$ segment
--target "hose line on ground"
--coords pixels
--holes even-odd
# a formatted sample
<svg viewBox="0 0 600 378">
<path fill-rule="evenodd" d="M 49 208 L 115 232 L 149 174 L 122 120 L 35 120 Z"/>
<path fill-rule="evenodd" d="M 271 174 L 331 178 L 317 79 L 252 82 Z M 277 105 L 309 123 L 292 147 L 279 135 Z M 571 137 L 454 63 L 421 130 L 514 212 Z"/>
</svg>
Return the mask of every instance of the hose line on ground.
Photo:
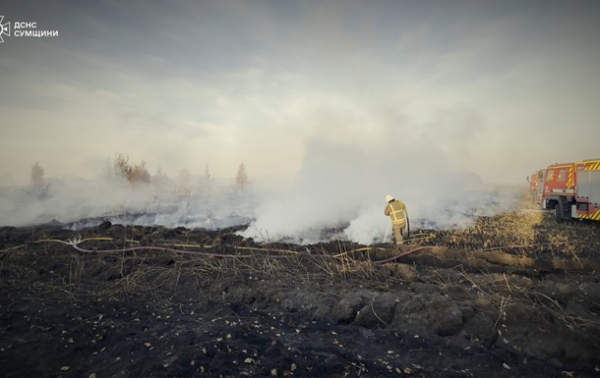
<svg viewBox="0 0 600 378">
<path fill-rule="evenodd" d="M 91 237 L 93 238 L 77 239 L 66 241 L 58 239 L 43 239 L 35 241 L 35 243 L 57 243 L 71 246 L 76 250 L 83 253 L 99 253 L 104 254 L 130 252 L 143 250 L 164 251 L 178 254 L 199 255 L 217 258 L 236 258 L 243 259 L 255 257 L 255 254 L 244 254 L 238 255 L 213 253 L 198 251 L 193 251 L 157 246 L 135 246 L 115 249 L 99 250 L 80 248 L 79 244 L 86 241 L 114 241 L 109 237 Z M 267 255 L 266 258 L 282 258 L 289 257 L 290 254 L 299 254 L 300 252 L 290 250 L 278 249 L 268 249 L 257 247 L 252 247 L 232 246 L 231 248 L 235 250 L 243 250 L 285 253 L 284 255 Z M 557 241 L 553 243 L 537 243 L 531 244 L 499 246 L 474 250 L 470 252 L 486 252 L 504 249 L 521 249 L 525 248 L 556 245 Z M 421 246 L 382 260 L 373 261 L 373 264 L 382 264 L 393 261 L 406 256 L 426 249 L 438 247 L 439 246 Z M 362 247 L 334 255 L 313 255 L 332 258 L 340 258 L 354 252 L 358 252 L 374 250 L 386 250 L 385 248 L 379 247 Z M 214 245 L 178 244 L 174 246 L 184 247 L 201 248 L 214 248 Z M 0 250 L 0 252 L 6 252 L 27 246 L 24 244 Z M 569 242 L 572 244 L 592 244 L 592 242 L 581 241 L 579 242 Z M 126 241 L 133 243 L 139 243 L 139 241 L 131 240 Z"/>
<path fill-rule="evenodd" d="M 372 263 L 377 265 L 382 264 L 389 262 L 391 262 L 400 258 L 425 249 L 432 248 L 435 246 L 421 246 L 399 254 L 389 258 L 381 260 L 375 261 Z"/>
<path fill-rule="evenodd" d="M 74 249 L 80 252 L 87 253 L 118 253 L 145 250 L 163 251 L 170 252 L 178 254 L 182 254 L 201 255 L 209 257 L 228 258 L 249 258 L 254 256 L 252 255 L 231 255 L 212 253 L 197 251 L 189 251 L 170 248 L 165 247 L 147 246 L 127 247 L 127 248 L 104 250 L 95 250 L 85 249 L 78 246 L 77 243 L 71 243 Z"/>
<path fill-rule="evenodd" d="M 201 251 L 191 251 L 167 247 L 155 246 L 137 246 L 114 249 L 101 250 L 87 249 L 79 247 L 79 244 L 86 241 L 113 241 L 113 239 L 108 237 L 99 237 L 95 238 L 76 239 L 67 241 L 56 239 L 40 239 L 34 243 L 44 243 L 49 242 L 58 243 L 71 246 L 78 251 L 84 253 L 104 253 L 102 254 L 129 252 L 145 250 L 164 251 L 179 254 L 201 255 L 209 257 L 226 258 L 250 258 L 255 256 L 251 254 L 235 255 L 203 252 Z M 268 257 L 279 258 L 286 257 L 290 254 L 297 254 L 298 252 L 289 250 L 277 249 L 267 249 L 255 247 L 231 247 L 237 250 L 255 250 L 284 253 L 288 255 L 273 255 Z M 177 244 L 174 245 L 180 247 L 205 248 L 214 248 L 214 245 Z M 131 240 L 126 241 L 139 244 L 139 241 Z"/>
</svg>

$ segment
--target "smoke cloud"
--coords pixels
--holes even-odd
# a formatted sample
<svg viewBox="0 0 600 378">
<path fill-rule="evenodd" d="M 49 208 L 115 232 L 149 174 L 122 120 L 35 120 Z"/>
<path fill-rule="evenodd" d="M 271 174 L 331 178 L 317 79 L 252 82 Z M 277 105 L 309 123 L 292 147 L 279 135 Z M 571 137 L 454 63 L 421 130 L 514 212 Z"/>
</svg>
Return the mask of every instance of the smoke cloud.
<svg viewBox="0 0 600 378">
<path fill-rule="evenodd" d="M 510 209 L 514 202 L 514 193 L 496 190 L 483 183 L 478 175 L 463 170 L 468 160 L 472 158 L 471 146 L 479 142 L 478 137 L 485 125 L 472 111 L 456 110 L 439 113 L 431 124 L 412 123 L 392 112 L 379 117 L 379 125 L 370 127 L 358 124 L 355 120 L 340 118 L 336 124 L 345 126 L 339 128 L 323 126 L 318 135 L 308 141 L 303 165 L 292 188 L 280 197 L 259 204 L 255 211 L 255 220 L 242 235 L 249 237 L 271 240 L 285 239 L 303 243 L 322 241 L 324 229 L 340 230 L 335 236 L 366 244 L 383 241 L 389 220 L 384 216 L 385 195 L 390 194 L 406 203 L 413 228 L 436 228 L 467 227 L 475 215 L 488 214 Z"/>
<path fill-rule="evenodd" d="M 241 234 L 261 242 L 283 241 L 307 244 L 334 239 L 345 239 L 364 244 L 383 242 L 390 222 L 384 215 L 385 196 L 389 194 L 405 202 L 409 212 L 411 228 L 441 229 L 468 226 L 475 215 L 488 215 L 507 210 L 514 204 L 515 194 L 506 190 L 500 191 L 482 182 L 478 175 L 467 170 L 469 160 L 476 158 L 472 147 L 481 143 L 480 136 L 485 127 L 484 121 L 471 110 L 455 109 L 435 113 L 431 120 L 424 122 L 411 120 L 394 110 L 384 109 L 347 113 L 329 108 L 327 112 L 319 111 L 305 121 L 316 126 L 305 139 L 303 164 L 290 186 L 271 187 L 256 177 L 244 191 L 236 188 L 234 179 L 216 181 L 209 175 L 193 177 L 187 169 L 169 177 L 160 173 L 153 176 L 150 183 L 133 185 L 124 178 L 109 174 L 99 180 L 69 179 L 47 179 L 44 193 L 37 192 L 30 187 L 4 187 L 0 189 L 0 224 L 17 226 L 44 223 L 54 220 L 64 223 L 66 228 L 75 229 L 94 226 L 104 220 L 124 224 L 215 229 L 238 225 L 249 225 Z"/>
</svg>

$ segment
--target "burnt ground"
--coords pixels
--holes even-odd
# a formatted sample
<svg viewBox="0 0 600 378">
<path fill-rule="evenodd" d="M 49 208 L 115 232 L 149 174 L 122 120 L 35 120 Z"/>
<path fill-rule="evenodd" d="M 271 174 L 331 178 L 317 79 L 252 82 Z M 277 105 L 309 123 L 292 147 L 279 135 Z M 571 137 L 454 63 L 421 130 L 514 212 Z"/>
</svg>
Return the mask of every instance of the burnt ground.
<svg viewBox="0 0 600 378">
<path fill-rule="evenodd" d="M 558 225 L 550 215 L 532 212 L 519 212 L 479 218 L 470 229 L 447 231 L 417 230 L 401 248 L 384 245 L 367 247 L 343 241 L 304 246 L 285 244 L 260 245 L 236 235 L 237 228 L 217 231 L 121 226 L 104 223 L 97 227 L 74 232 L 55 224 L 20 228 L 0 227 L 0 377 L 255 377 L 276 376 L 317 377 L 600 377 L 600 228 L 597 223 L 572 222 Z"/>
</svg>

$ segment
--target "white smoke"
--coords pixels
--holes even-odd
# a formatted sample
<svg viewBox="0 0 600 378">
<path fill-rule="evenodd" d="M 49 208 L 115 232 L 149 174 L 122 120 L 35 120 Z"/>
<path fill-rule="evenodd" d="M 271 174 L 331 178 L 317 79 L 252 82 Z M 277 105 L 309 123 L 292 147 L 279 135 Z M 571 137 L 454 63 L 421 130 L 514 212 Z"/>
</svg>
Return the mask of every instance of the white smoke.
<svg viewBox="0 0 600 378">
<path fill-rule="evenodd" d="M 242 235 L 264 241 L 267 234 L 269 240 L 285 239 L 306 243 L 322 240 L 322 230 L 329 228 L 344 231 L 334 235 L 367 245 L 383 241 L 389 221 L 384 215 L 385 197 L 388 193 L 406 203 L 412 228 L 431 228 L 436 229 L 464 227 L 472 223 L 477 215 L 488 214 L 511 209 L 513 193 L 501 194 L 482 182 L 478 175 L 464 169 L 471 157 L 469 143 L 476 143 L 478 134 L 483 125 L 471 112 L 444 112 L 445 119 L 437 124 L 414 125 L 410 128 L 406 121 L 393 113 L 388 117 L 379 117 L 380 125 L 365 128 L 343 117 L 337 120 L 329 114 L 327 120 L 345 126 L 338 128 L 321 123 L 317 135 L 308 141 L 303 164 L 292 189 L 276 198 L 260 203 L 255 212 L 256 219 Z"/>
<path fill-rule="evenodd" d="M 478 175 L 469 172 L 469 160 L 476 159 L 469 147 L 479 142 L 477 136 L 484 125 L 472 112 L 459 111 L 444 113 L 444 121 L 421 124 L 409 122 L 394 112 L 381 111 L 350 117 L 329 112 L 325 117 L 320 113 L 308 122 L 318 126 L 304 143 L 305 153 L 301 168 L 291 186 L 275 191 L 260 185 L 252 185 L 245 191 L 236 190 L 232 179 L 209 183 L 184 171 L 174 180 L 163 177 L 150 184 L 131 186 L 126 181 L 113 179 L 85 180 L 78 179 L 48 180 L 49 188 L 45 196 L 37 196 L 27 188 L 0 188 L 0 225 L 23 225 L 48 222 L 55 219 L 74 229 L 97 224 L 98 218 L 107 219 L 114 223 L 214 229 L 237 225 L 250 225 L 241 235 L 263 242 L 283 240 L 300 243 L 311 243 L 339 238 L 366 244 L 382 242 L 390 223 L 383 211 L 386 205 L 384 198 L 388 193 L 407 204 L 411 228 L 441 229 L 468 226 L 476 215 L 488 215 L 510 209 L 513 198 L 509 192 L 494 190 L 480 180 Z"/>
<path fill-rule="evenodd" d="M 370 206 L 364 206 L 359 212 L 357 218 L 351 221 L 349 225 L 344 231 L 344 235 L 350 240 L 369 245 L 378 242 L 383 242 L 389 234 L 390 230 L 390 222 L 384 215 L 384 207 L 380 204 L 373 204 Z"/>
<path fill-rule="evenodd" d="M 256 219 L 242 235 L 265 241 L 265 235 L 270 240 L 286 239 L 307 243 L 318 241 L 324 228 L 343 228 L 343 237 L 364 244 L 370 244 L 383 241 L 389 221 L 384 214 L 385 202 L 384 197 L 388 193 L 406 203 L 413 228 L 432 228 L 437 229 L 469 226 L 475 216 L 509 209 L 511 198 L 508 194 L 504 197 L 486 187 L 473 175 L 457 173 L 449 174 L 434 170 L 427 172 L 421 170 L 418 165 L 410 166 L 374 158 L 355 151 L 349 152 L 345 149 L 319 143 L 317 148 L 309 149 L 310 154 L 294 188 L 282 197 L 263 202 L 255 210 Z"/>
<path fill-rule="evenodd" d="M 47 223 L 53 220 L 66 224 L 69 229 L 77 229 L 95 226 L 105 219 L 115 224 L 134 224 L 144 226 L 162 225 L 168 227 L 186 226 L 184 227 L 214 229 L 249 223 L 253 215 L 252 210 L 256 205 L 251 193 L 238 191 L 230 182 L 212 183 L 213 189 L 198 184 L 192 185 L 183 192 L 178 184 L 171 180 L 160 185 L 143 183 L 132 186 L 124 180 L 110 180 L 106 179 L 88 180 L 73 178 L 47 180 L 48 190 L 42 195 L 28 186 L 16 187 L 0 187 L 0 226 L 22 226 Z"/>
<path fill-rule="evenodd" d="M 291 190 L 269 192 L 251 186 L 250 190 L 241 192 L 228 182 L 218 183 L 209 191 L 199 185 L 182 197 L 173 181 L 167 187 L 150 184 L 132 187 L 123 182 L 111 182 L 104 180 L 49 180 L 49 189 L 44 197 L 39 197 L 27 187 L 15 188 L 0 188 L 0 226 L 19 226 L 59 221 L 72 230 L 96 226 L 106 219 L 116 224 L 217 229 L 239 225 L 250 225 L 241 234 L 260 242 L 283 241 L 307 244 L 334 239 L 347 239 L 363 244 L 382 243 L 387 229 L 389 238 L 389 220 L 383 213 L 386 204 L 384 198 L 388 193 L 404 201 L 408 208 L 411 228 L 443 229 L 468 226 L 475 215 L 490 215 L 510 208 L 513 193 L 492 191 L 477 181 L 476 176 L 461 174 L 448 175 L 441 172 L 412 171 L 405 165 L 385 161 L 348 148 L 315 141 L 310 147 L 304 166 Z"/>
</svg>

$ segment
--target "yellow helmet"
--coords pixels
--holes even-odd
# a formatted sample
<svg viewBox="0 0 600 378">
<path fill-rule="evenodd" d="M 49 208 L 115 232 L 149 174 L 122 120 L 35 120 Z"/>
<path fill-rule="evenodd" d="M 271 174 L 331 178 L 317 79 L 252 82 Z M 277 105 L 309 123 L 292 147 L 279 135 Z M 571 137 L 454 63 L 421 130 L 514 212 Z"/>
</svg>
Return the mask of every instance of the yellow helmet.
<svg viewBox="0 0 600 378">
<path fill-rule="evenodd" d="M 388 202 L 388 203 L 394 200 L 394 199 L 395 198 L 390 195 L 386 195 L 385 200 L 386 198 L 386 202 Z"/>
</svg>

